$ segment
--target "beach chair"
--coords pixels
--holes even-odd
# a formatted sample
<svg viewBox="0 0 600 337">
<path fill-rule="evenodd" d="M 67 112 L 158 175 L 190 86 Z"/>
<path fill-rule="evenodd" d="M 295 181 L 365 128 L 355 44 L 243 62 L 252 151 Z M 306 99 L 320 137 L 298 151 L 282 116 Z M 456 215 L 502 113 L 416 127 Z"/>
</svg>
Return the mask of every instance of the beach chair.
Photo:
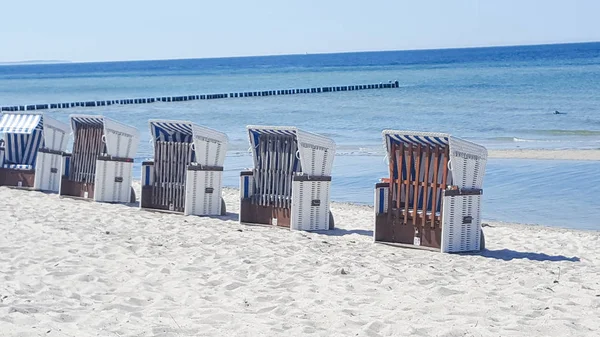
<svg viewBox="0 0 600 337">
<path fill-rule="evenodd" d="M 150 120 L 149 124 L 154 150 L 154 160 L 142 162 L 142 190 L 140 208 L 179 212 L 188 215 L 224 215 L 226 211 L 221 195 L 223 168 L 228 142 L 226 134 L 185 121 L 157 120 Z"/>
<path fill-rule="evenodd" d="M 70 121 L 74 138 L 72 154 L 64 154 L 63 159 L 63 175 L 61 180 L 60 195 L 88 199 L 100 202 L 121 203 L 135 202 L 135 196 L 131 187 L 132 179 L 133 158 L 136 153 L 139 142 L 139 134 L 136 128 L 128 126 L 103 116 L 93 115 L 70 115 Z"/>
<path fill-rule="evenodd" d="M 426 247 L 445 252 L 479 251 L 482 247 L 481 212 L 482 185 L 487 159 L 487 151 L 484 147 L 448 134 L 385 130 L 383 134 L 388 159 L 390 176 L 375 186 L 375 222 L 374 241 L 408 245 L 414 247 Z"/>
<path fill-rule="evenodd" d="M 58 192 L 60 180 L 61 157 L 67 146 L 69 138 L 69 130 L 68 125 L 40 113 L 30 112 L 6 112 L 1 114 L 0 123 L 0 131 L 3 135 L 3 143 L 0 147 L 0 185 L 30 188 L 43 191 Z"/>
<path fill-rule="evenodd" d="M 333 217 L 330 211 L 331 170 L 335 153 L 335 143 L 329 138 L 290 127 L 247 126 L 254 164 L 253 171 L 241 172 L 240 197 L 241 201 L 240 212 L 240 223 L 282 226 L 295 230 L 324 230 L 333 229 Z"/>
</svg>

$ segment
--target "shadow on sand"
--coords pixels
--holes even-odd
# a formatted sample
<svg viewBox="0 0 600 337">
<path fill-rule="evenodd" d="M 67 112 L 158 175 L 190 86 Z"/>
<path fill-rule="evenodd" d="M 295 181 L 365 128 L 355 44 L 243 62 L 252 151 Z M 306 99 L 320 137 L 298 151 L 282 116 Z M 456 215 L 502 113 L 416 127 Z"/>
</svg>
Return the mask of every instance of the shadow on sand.
<svg viewBox="0 0 600 337">
<path fill-rule="evenodd" d="M 338 228 L 334 228 L 336 229 L 325 231 L 313 231 L 313 233 L 324 234 L 322 235 L 333 236 L 343 236 L 355 234 L 372 237 L 373 235 L 373 231 L 371 230 L 363 230 L 359 229 L 353 230 L 349 230 Z"/>
<path fill-rule="evenodd" d="M 575 257 L 568 257 L 561 255 L 548 255 L 543 253 L 527 252 L 521 252 L 508 249 L 502 249 L 500 250 L 485 250 L 481 252 L 473 254 L 471 255 L 479 255 L 484 257 L 508 261 L 516 259 L 528 259 L 534 261 L 546 261 L 557 262 L 562 261 L 575 262 L 579 262 L 581 258 Z"/>
</svg>

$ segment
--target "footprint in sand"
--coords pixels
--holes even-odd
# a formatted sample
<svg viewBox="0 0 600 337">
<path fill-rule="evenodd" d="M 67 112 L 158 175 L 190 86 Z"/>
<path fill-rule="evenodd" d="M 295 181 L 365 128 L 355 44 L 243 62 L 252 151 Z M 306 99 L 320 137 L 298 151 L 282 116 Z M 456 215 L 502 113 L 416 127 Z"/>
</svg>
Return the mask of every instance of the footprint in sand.
<svg viewBox="0 0 600 337">
<path fill-rule="evenodd" d="M 244 284 L 237 282 L 233 282 L 225 286 L 225 289 L 229 290 L 233 290 L 238 288 L 244 285 Z"/>
</svg>

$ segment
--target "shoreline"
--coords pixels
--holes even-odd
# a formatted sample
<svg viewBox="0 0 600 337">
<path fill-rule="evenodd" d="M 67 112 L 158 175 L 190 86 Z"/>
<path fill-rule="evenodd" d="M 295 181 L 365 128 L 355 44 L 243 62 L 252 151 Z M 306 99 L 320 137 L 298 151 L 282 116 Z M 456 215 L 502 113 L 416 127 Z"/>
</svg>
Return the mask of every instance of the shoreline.
<svg viewBox="0 0 600 337">
<path fill-rule="evenodd" d="M 488 158 L 499 159 L 530 159 L 553 160 L 586 161 L 600 161 L 600 149 L 497 149 L 493 150 L 488 150 Z"/>
<path fill-rule="evenodd" d="M 552 160 L 585 161 L 600 161 L 600 149 L 488 149 L 488 159 L 519 159 Z M 385 157 L 385 153 L 366 152 L 342 150 L 337 152 L 335 156 L 352 157 Z M 229 150 L 227 156 L 231 158 L 250 156 L 247 151 L 235 150 Z"/>
</svg>

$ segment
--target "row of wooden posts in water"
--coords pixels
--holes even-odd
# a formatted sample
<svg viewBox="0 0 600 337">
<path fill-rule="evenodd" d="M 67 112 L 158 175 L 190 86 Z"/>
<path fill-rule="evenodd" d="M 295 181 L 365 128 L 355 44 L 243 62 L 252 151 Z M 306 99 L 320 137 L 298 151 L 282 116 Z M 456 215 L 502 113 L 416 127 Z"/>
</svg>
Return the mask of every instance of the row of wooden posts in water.
<svg viewBox="0 0 600 337">
<path fill-rule="evenodd" d="M 331 92 L 397 88 L 400 86 L 398 81 L 391 81 L 387 83 L 356 85 L 318 87 L 299 89 L 289 89 L 241 92 L 235 92 L 216 94 L 209 94 L 178 96 L 167 96 L 147 98 L 124 99 L 61 103 L 41 104 L 10 106 L 4 106 L 0 108 L 0 111 L 24 111 L 54 109 L 63 109 L 79 107 L 97 107 L 115 105 L 144 104 L 159 102 L 178 102 L 198 100 L 206 100 L 232 98 L 259 97 L 283 95 L 306 94 L 324 93 Z"/>
</svg>

